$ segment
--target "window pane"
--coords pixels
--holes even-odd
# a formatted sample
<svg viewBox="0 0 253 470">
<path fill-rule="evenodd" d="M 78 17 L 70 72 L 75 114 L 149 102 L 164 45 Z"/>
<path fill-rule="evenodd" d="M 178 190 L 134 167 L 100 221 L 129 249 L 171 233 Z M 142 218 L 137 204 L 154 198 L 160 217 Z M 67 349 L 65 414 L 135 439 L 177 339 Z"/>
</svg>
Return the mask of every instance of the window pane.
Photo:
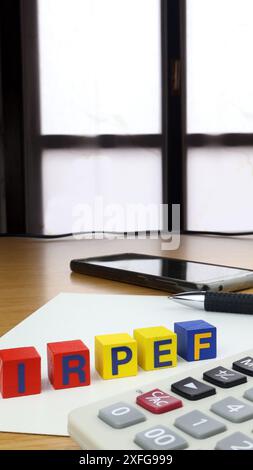
<svg viewBox="0 0 253 470">
<path fill-rule="evenodd" d="M 188 177 L 187 196 L 188 212 L 187 229 L 192 230 L 231 231 L 253 230 L 252 206 L 253 194 L 253 148 L 221 148 L 193 149 L 188 151 L 187 170 Z"/>
<path fill-rule="evenodd" d="M 138 230 L 156 230 L 162 227 L 159 222 L 152 214 L 156 214 L 162 201 L 161 179 L 161 159 L 160 150 L 132 149 L 109 149 L 103 150 L 96 149 L 92 150 L 52 150 L 43 152 L 43 188 L 44 220 L 44 233 L 58 233 L 83 230 L 131 231 Z M 141 215 L 138 221 L 135 215 L 137 214 Z M 90 220 L 89 208 L 92 215 Z M 104 217 L 100 218 L 103 211 Z M 83 213 L 85 217 L 81 220 Z"/>
<path fill-rule="evenodd" d="M 206 133 L 215 134 L 231 132 L 236 132 L 240 133 L 253 132 L 253 61 L 252 54 L 253 32 L 252 24 L 253 10 L 253 0 L 187 0 L 187 68 L 188 74 L 187 78 L 188 110 L 188 133 Z"/>
<path fill-rule="evenodd" d="M 56 134 L 91 135 L 111 133 L 116 134 L 161 133 L 160 106 L 160 0 L 38 0 L 39 8 L 40 76 L 42 134 Z"/>
</svg>

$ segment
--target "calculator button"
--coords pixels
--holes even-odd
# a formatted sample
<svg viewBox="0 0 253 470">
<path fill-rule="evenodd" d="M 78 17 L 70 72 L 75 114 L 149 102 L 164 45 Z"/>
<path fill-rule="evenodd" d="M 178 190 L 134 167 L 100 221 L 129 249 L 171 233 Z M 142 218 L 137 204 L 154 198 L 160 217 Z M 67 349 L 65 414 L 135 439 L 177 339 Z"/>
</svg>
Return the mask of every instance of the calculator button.
<svg viewBox="0 0 253 470">
<path fill-rule="evenodd" d="M 171 390 L 181 396 L 190 400 L 198 400 L 215 394 L 216 392 L 214 387 L 211 387 L 191 377 L 186 378 L 171 385 Z"/>
<path fill-rule="evenodd" d="M 213 404 L 211 407 L 211 411 L 228 420 L 235 423 L 241 423 L 245 421 L 249 420 L 253 418 L 253 406 L 246 404 L 241 401 L 229 396 L 222 400 Z"/>
<path fill-rule="evenodd" d="M 155 389 L 143 394 L 138 396 L 136 400 L 136 403 L 151 412 L 157 414 L 168 412 L 183 406 L 182 401 L 166 393 L 159 389 Z"/>
<path fill-rule="evenodd" d="M 233 364 L 233 369 L 237 371 L 245 374 L 251 376 L 253 376 L 253 358 L 249 356 L 246 357 L 238 361 L 235 361 Z"/>
<path fill-rule="evenodd" d="M 246 390 L 244 393 L 243 397 L 251 401 L 253 401 L 253 388 Z"/>
<path fill-rule="evenodd" d="M 125 402 L 119 402 L 112 405 L 106 407 L 99 410 L 98 417 L 107 424 L 114 428 L 119 429 L 128 427 L 141 422 L 145 421 L 146 419 L 145 415 L 139 411 L 139 410 Z"/>
<path fill-rule="evenodd" d="M 227 368 L 220 366 L 203 373 L 203 379 L 213 384 L 223 388 L 228 388 L 236 386 L 244 383 L 247 382 L 247 377 L 235 371 L 227 369 Z"/>
<path fill-rule="evenodd" d="M 253 440 L 246 435 L 240 432 L 237 432 L 220 441 L 216 444 L 215 450 L 253 450 Z"/>
<path fill-rule="evenodd" d="M 137 433 L 134 439 L 135 443 L 144 450 L 181 450 L 187 448 L 188 444 L 186 440 L 165 426 L 161 425 L 157 425 L 144 431 Z"/>
<path fill-rule="evenodd" d="M 204 439 L 212 436 L 221 432 L 223 432 L 227 429 L 225 425 L 214 419 L 197 410 L 188 413 L 176 419 L 174 425 L 181 430 L 185 432 L 191 436 L 198 439 Z"/>
</svg>

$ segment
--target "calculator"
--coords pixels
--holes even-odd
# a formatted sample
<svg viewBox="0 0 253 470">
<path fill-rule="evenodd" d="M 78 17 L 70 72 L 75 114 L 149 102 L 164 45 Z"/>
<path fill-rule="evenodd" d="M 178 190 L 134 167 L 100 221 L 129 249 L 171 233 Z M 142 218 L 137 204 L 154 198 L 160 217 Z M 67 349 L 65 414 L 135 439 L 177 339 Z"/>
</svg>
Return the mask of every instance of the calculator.
<svg viewBox="0 0 253 470">
<path fill-rule="evenodd" d="M 103 450 L 181 450 L 185 449 L 242 450 L 253 450 L 253 349 L 225 359 L 212 361 L 207 365 L 191 369 L 189 363 L 189 374 L 185 372 L 162 380 L 154 381 L 140 390 L 133 389 L 104 400 L 75 409 L 69 414 L 68 423 L 68 431 L 73 440 L 83 449 L 90 450 L 98 449 Z"/>
</svg>

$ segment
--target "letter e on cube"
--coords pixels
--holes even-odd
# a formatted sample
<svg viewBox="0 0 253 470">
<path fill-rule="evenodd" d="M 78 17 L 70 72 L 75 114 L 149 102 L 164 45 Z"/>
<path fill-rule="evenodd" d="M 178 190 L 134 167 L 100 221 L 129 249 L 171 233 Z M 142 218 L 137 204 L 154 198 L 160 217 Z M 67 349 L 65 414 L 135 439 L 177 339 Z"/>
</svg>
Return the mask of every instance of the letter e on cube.
<svg viewBox="0 0 253 470">
<path fill-rule="evenodd" d="M 156 327 L 140 328 L 134 330 L 134 338 L 136 339 L 138 346 L 138 362 L 139 366 L 146 371 L 160 368 L 171 367 L 175 367 L 177 364 L 177 337 L 174 332 L 162 326 Z"/>
</svg>

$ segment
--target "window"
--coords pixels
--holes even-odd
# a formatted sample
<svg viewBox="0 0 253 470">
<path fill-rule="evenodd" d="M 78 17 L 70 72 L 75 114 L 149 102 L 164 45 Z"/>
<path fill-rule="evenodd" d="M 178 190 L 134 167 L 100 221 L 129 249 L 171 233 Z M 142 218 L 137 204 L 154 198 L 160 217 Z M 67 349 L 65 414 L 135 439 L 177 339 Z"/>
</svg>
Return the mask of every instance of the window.
<svg viewBox="0 0 253 470">
<path fill-rule="evenodd" d="M 253 224 L 251 213 L 253 190 L 253 63 L 251 57 L 251 46 L 253 38 L 252 20 L 253 4 L 251 0 L 244 0 L 243 4 L 238 0 L 187 0 L 187 140 L 188 144 L 187 159 L 187 229 L 192 230 L 229 231 L 252 230 Z"/>
<path fill-rule="evenodd" d="M 40 101 L 40 129 L 42 150 L 42 184 L 43 228 L 44 234 L 72 231 L 76 216 L 81 215 L 82 207 L 88 205 L 93 208 L 93 215 L 96 220 L 96 204 L 102 201 L 104 206 L 120 204 L 125 212 L 130 204 L 159 206 L 162 202 L 161 114 L 161 45 L 160 0 L 75 0 L 74 5 L 72 0 L 38 0 L 38 22 Z M 137 229 L 135 220 L 126 222 L 123 218 L 106 225 L 107 230 L 125 231 Z M 106 227 L 98 221 L 84 220 L 80 228 L 84 230 L 102 230 Z M 158 229 L 157 221 L 147 220 L 137 227 L 141 230 Z"/>
<path fill-rule="evenodd" d="M 184 69 L 180 67 L 181 51 L 181 7 L 185 2 L 176 0 L 67 0 L 1 0 L 0 7 L 1 74 L 3 94 L 3 120 L 4 148 L 0 166 L 4 172 L 3 199 L 6 209 L 6 228 L 9 233 L 42 233 L 53 234 L 72 231 L 81 205 L 92 205 L 102 200 L 105 206 L 119 205 L 126 212 L 129 205 L 137 205 L 145 216 L 149 206 L 159 207 L 163 201 L 169 205 L 169 229 L 171 224 L 170 204 L 182 204 L 182 146 L 181 79 Z M 119 218 L 106 225 L 106 230 L 149 230 L 161 228 L 162 220 L 144 216 L 139 226 L 132 216 L 130 221 Z M 84 218 L 82 230 L 96 230 L 105 229 L 101 220 L 91 221 Z M 12 29 L 12 42 L 8 39 Z"/>
</svg>

